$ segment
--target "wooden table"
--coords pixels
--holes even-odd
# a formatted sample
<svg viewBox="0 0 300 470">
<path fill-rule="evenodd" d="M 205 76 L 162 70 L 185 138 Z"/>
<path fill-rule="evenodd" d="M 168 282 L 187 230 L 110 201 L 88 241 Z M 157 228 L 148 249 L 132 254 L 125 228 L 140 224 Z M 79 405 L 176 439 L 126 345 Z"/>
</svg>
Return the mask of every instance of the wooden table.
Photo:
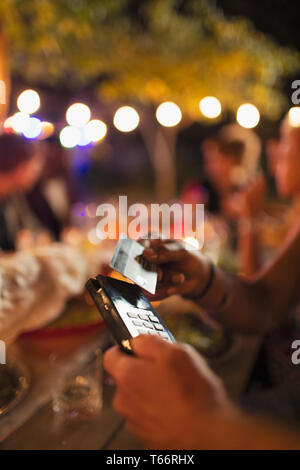
<svg viewBox="0 0 300 470">
<path fill-rule="evenodd" d="M 5 449 L 112 449 L 117 450 L 130 449 L 140 449 L 141 445 L 125 428 L 121 419 L 114 411 L 111 406 L 111 402 L 114 391 L 113 387 L 107 384 L 104 385 L 104 405 L 102 410 L 90 420 L 84 421 L 61 421 L 52 410 L 51 401 L 51 388 L 57 381 L 56 373 L 45 367 L 45 358 L 36 352 L 27 352 L 26 357 L 32 380 L 32 386 L 24 402 L 6 417 L 0 417 L 0 448 Z M 261 341 L 257 337 L 245 336 L 238 339 L 239 345 L 238 350 L 232 356 L 211 364 L 216 373 L 222 378 L 231 398 L 237 402 L 245 388 Z M 72 367 L 81 367 L 90 352 L 100 345 L 104 348 L 110 340 L 107 333 L 100 332 L 96 336 L 89 339 L 79 355 L 78 350 L 67 358 Z"/>
<path fill-rule="evenodd" d="M 0 449 L 113 449 L 117 450 L 126 449 L 138 449 L 142 448 L 139 442 L 126 430 L 121 419 L 114 411 L 111 406 L 111 402 L 114 391 L 112 386 L 104 385 L 104 406 L 100 413 L 90 420 L 80 422 L 74 421 L 61 422 L 57 416 L 52 410 L 51 403 L 47 403 L 39 409 L 21 426 L 2 441 Z M 225 385 L 233 399 L 237 400 L 245 387 L 257 349 L 257 338 L 242 338 L 242 343 L 238 354 L 226 363 L 221 364 L 214 369 L 223 378 Z"/>
</svg>

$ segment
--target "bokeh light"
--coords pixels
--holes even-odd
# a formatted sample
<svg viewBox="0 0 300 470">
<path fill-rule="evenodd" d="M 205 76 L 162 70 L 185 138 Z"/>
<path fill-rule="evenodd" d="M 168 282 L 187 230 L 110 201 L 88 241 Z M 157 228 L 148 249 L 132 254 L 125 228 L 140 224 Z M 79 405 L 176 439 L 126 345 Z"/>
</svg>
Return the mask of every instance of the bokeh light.
<svg viewBox="0 0 300 470">
<path fill-rule="evenodd" d="M 77 144 L 78 146 L 83 147 L 84 147 L 90 144 L 91 142 L 91 141 L 86 135 L 83 128 L 82 128 L 78 130 L 80 130 L 80 138 Z"/>
<path fill-rule="evenodd" d="M 290 109 L 288 115 L 288 120 L 291 127 L 300 127 L 300 107 L 295 106 Z"/>
<path fill-rule="evenodd" d="M 249 103 L 245 103 L 238 108 L 236 117 L 237 121 L 242 127 L 250 129 L 256 127 L 260 120 L 260 114 L 258 109 L 254 105 Z"/>
<path fill-rule="evenodd" d="M 207 96 L 201 100 L 199 104 L 199 108 L 203 115 L 208 118 L 211 119 L 217 118 L 221 113 L 222 109 L 220 101 L 215 97 L 211 96 Z"/>
<path fill-rule="evenodd" d="M 119 108 L 116 112 L 114 116 L 113 121 L 115 127 L 122 132 L 130 132 L 136 129 L 139 123 L 140 119 L 138 114 L 136 110 L 133 108 L 129 106 L 124 106 Z"/>
<path fill-rule="evenodd" d="M 172 127 L 176 126 L 180 122 L 182 118 L 182 114 L 180 109 L 178 105 L 173 102 L 165 102 L 161 104 L 157 107 L 156 113 L 156 117 L 159 123 L 164 126 L 167 127 Z"/>
<path fill-rule="evenodd" d="M 200 247 L 199 241 L 195 238 L 191 236 L 187 236 L 189 237 L 185 237 L 183 241 L 190 247 L 195 249 L 199 249 Z"/>
<path fill-rule="evenodd" d="M 96 213 L 98 205 L 97 203 L 91 202 L 86 206 L 85 210 L 85 214 L 86 212 L 87 217 L 91 218 L 95 218 L 96 217 Z"/>
<path fill-rule="evenodd" d="M 42 130 L 42 125 L 40 119 L 39 119 L 35 117 L 30 117 L 29 119 L 29 123 L 28 127 L 23 131 L 24 138 L 25 137 L 29 139 L 34 139 L 38 137 L 41 134 Z"/>
<path fill-rule="evenodd" d="M 59 135 L 60 142 L 63 147 L 68 148 L 73 148 L 73 147 L 77 146 L 80 140 L 81 136 L 80 130 L 78 128 L 71 126 L 65 126 L 61 131 Z"/>
<path fill-rule="evenodd" d="M 54 132 L 55 128 L 53 124 L 50 122 L 44 121 L 41 123 L 42 131 L 41 129 L 41 133 L 39 136 L 39 140 L 44 140 L 50 137 Z"/>
<path fill-rule="evenodd" d="M 14 131 L 12 125 L 13 127 L 13 116 L 9 116 L 4 122 L 3 125 L 4 131 L 7 133 L 13 133 Z"/>
<path fill-rule="evenodd" d="M 92 142 L 97 142 L 103 139 L 105 136 L 107 132 L 107 127 L 105 123 L 103 121 L 99 120 L 92 120 L 86 124 L 84 128 L 84 132 L 87 138 L 88 139 Z"/>
<path fill-rule="evenodd" d="M 79 127 L 77 128 L 83 127 L 87 124 L 90 119 L 91 115 L 91 113 L 90 108 L 86 105 L 82 103 L 75 103 L 68 108 L 66 112 L 66 120 L 69 125 L 72 126 Z"/>
<path fill-rule="evenodd" d="M 11 121 L 11 125 L 14 132 L 20 134 L 25 132 L 29 126 L 30 124 L 30 116 L 27 114 L 22 112 L 18 112 L 13 115 Z"/>
<path fill-rule="evenodd" d="M 39 95 L 36 91 L 29 89 L 28 90 L 24 90 L 19 96 L 17 100 L 17 105 L 19 110 L 24 113 L 31 114 L 37 111 L 40 107 L 40 99 Z"/>
<path fill-rule="evenodd" d="M 97 233 L 96 229 L 90 229 L 88 232 L 87 237 L 89 242 L 94 245 L 98 245 L 101 241 L 98 236 Z"/>
</svg>

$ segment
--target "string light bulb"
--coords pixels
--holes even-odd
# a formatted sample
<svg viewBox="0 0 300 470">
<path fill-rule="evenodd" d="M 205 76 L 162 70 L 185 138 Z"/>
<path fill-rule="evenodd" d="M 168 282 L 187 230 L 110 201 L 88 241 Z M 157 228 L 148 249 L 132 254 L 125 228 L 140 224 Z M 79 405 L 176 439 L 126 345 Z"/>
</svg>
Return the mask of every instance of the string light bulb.
<svg viewBox="0 0 300 470">
<path fill-rule="evenodd" d="M 72 126 L 79 128 L 83 127 L 87 124 L 90 119 L 91 115 L 91 111 L 89 107 L 85 104 L 81 103 L 74 103 L 67 109 L 66 114 L 66 120 L 69 125 Z"/>
<path fill-rule="evenodd" d="M 256 127 L 260 120 L 260 115 L 259 111 L 255 105 L 249 103 L 245 103 L 240 106 L 237 111 L 237 115 L 236 117 L 237 121 L 242 127 L 250 129 Z"/>
<path fill-rule="evenodd" d="M 163 103 L 159 105 L 156 111 L 156 117 L 158 122 L 162 125 L 166 127 L 173 127 L 179 124 L 182 118 L 182 114 L 180 109 L 178 105 L 173 102 L 169 101 Z"/>
<path fill-rule="evenodd" d="M 19 111 L 27 114 L 31 114 L 37 111 L 40 107 L 40 97 L 38 93 L 34 90 L 30 89 L 26 90 L 24 90 L 19 96 L 17 100 L 17 104 Z"/>
<path fill-rule="evenodd" d="M 139 114 L 137 112 L 133 107 L 127 106 L 123 106 L 118 109 L 115 114 L 113 120 L 114 125 L 119 131 L 124 132 L 130 132 L 135 130 L 139 124 L 140 120 Z"/>
<path fill-rule="evenodd" d="M 208 118 L 210 119 L 214 119 L 221 115 L 222 107 L 220 102 L 216 97 L 212 96 L 207 96 L 202 99 L 199 104 L 199 108 L 203 115 Z"/>
</svg>

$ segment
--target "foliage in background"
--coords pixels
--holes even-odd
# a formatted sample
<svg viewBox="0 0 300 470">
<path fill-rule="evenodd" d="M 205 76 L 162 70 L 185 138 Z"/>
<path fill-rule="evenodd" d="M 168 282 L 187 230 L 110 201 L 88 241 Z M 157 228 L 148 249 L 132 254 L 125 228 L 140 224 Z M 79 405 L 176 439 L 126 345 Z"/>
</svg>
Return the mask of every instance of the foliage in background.
<svg viewBox="0 0 300 470">
<path fill-rule="evenodd" d="M 259 32 L 245 19 L 226 19 L 210 0 L 140 0 L 0 0 L 0 15 L 3 32 L 9 41 L 12 73 L 24 77 L 32 83 L 55 86 L 59 83 L 75 89 L 100 79 L 99 93 L 108 99 L 128 100 L 148 104 L 172 99 L 191 117 L 199 118 L 198 102 L 201 97 L 212 94 L 218 96 L 227 109 L 235 110 L 241 102 L 252 101 L 268 116 L 276 118 L 284 103 L 280 88 L 282 78 L 296 71 L 299 65 L 299 57 L 294 51 L 280 47 L 269 38 Z"/>
</svg>

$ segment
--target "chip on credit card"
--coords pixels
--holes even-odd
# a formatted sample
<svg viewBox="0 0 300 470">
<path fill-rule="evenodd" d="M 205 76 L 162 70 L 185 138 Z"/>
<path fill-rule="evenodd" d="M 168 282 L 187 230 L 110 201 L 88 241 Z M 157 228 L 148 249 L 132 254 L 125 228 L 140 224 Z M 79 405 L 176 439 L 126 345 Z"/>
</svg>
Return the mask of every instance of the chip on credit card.
<svg viewBox="0 0 300 470">
<path fill-rule="evenodd" d="M 114 269 L 144 289 L 152 294 L 155 294 L 158 275 L 157 270 L 157 266 L 147 261 L 142 255 L 144 248 L 141 244 L 129 238 L 125 235 L 121 235 L 109 266 Z"/>
</svg>

